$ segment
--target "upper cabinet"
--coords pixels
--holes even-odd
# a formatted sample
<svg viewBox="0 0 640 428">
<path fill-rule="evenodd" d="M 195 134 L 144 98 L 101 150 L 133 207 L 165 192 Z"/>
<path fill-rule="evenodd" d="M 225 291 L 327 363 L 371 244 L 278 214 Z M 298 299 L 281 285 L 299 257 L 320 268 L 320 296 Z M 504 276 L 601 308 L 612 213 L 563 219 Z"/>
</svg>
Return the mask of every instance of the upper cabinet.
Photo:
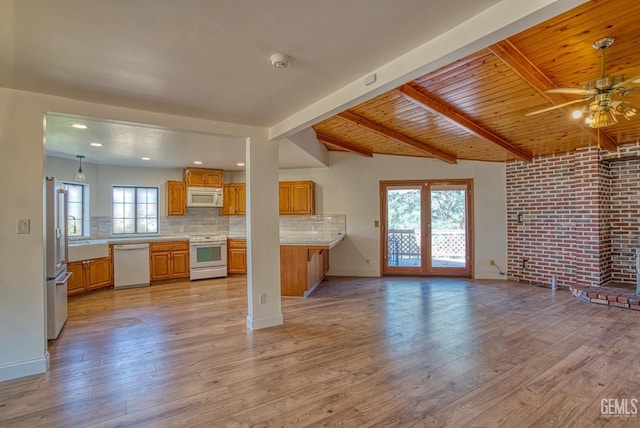
<svg viewBox="0 0 640 428">
<path fill-rule="evenodd" d="M 166 186 L 166 204 L 167 216 L 184 216 L 186 213 L 186 198 L 185 183 L 181 181 L 167 181 Z"/>
<path fill-rule="evenodd" d="M 184 168 L 184 179 L 186 186 L 201 187 L 216 187 L 218 188 L 223 186 L 223 170 L 200 168 Z"/>
<path fill-rule="evenodd" d="M 281 215 L 311 215 L 315 214 L 315 201 L 314 190 L 315 186 L 313 181 L 287 181 L 279 183 L 279 210 Z"/>
<path fill-rule="evenodd" d="M 223 205 L 221 213 L 223 215 L 246 215 L 246 188 L 245 183 L 232 183 L 224 185 L 223 196 Z"/>
<path fill-rule="evenodd" d="M 315 214 L 315 195 L 314 193 L 315 185 L 313 181 L 288 181 L 284 182 L 279 182 L 279 214 L 284 215 L 311 215 Z M 224 186 L 222 215 L 246 215 L 246 187 L 245 183 L 231 183 Z"/>
</svg>

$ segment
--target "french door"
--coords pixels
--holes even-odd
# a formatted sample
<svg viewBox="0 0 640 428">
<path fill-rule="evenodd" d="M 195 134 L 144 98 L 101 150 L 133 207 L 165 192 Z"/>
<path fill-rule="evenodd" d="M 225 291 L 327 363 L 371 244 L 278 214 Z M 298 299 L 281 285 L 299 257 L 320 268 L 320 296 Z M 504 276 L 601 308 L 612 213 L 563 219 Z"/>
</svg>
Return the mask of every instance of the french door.
<svg viewBox="0 0 640 428">
<path fill-rule="evenodd" d="M 457 276 L 471 277 L 473 261 L 472 242 L 472 180 L 436 180 L 384 181 L 380 182 L 381 194 L 381 234 L 382 274 Z"/>
</svg>

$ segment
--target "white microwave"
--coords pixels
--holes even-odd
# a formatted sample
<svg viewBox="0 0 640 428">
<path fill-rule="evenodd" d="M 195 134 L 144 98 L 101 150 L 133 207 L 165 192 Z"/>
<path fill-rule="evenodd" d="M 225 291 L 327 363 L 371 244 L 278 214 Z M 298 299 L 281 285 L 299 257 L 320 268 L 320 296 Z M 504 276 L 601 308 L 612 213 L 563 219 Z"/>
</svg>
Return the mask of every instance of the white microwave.
<svg viewBox="0 0 640 428">
<path fill-rule="evenodd" d="M 223 188 L 195 187 L 187 187 L 187 207 L 223 207 Z"/>
</svg>

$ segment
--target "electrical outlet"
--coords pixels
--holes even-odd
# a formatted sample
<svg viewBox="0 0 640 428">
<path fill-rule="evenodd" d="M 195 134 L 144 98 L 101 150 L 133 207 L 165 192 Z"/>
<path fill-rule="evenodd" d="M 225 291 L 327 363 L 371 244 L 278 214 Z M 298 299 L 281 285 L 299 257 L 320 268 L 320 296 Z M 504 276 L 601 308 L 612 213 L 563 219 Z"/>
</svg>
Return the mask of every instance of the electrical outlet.
<svg viewBox="0 0 640 428">
<path fill-rule="evenodd" d="M 491 259 L 489 263 L 492 267 L 493 266 L 495 265 L 495 260 Z"/>
<path fill-rule="evenodd" d="M 530 264 L 528 260 L 526 259 L 524 259 L 522 263 L 522 266 L 524 270 L 529 270 L 530 268 Z"/>
<path fill-rule="evenodd" d="M 260 304 L 265 304 L 266 302 L 266 293 L 261 293 L 259 297 Z"/>
</svg>

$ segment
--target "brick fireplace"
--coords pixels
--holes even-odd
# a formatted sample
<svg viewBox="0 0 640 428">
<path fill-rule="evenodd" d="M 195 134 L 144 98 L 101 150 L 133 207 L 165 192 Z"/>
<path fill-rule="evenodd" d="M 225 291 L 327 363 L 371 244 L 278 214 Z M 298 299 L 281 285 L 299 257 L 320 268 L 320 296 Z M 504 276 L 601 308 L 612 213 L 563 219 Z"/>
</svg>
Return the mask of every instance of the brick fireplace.
<svg viewBox="0 0 640 428">
<path fill-rule="evenodd" d="M 508 232 L 508 271 L 510 279 L 537 284 L 550 284 L 553 275 L 557 275 L 558 285 L 584 287 L 622 284 L 636 286 L 635 251 L 640 239 L 640 145 L 623 146 L 617 153 L 610 153 L 590 147 L 536 159 L 530 164 L 519 161 L 509 162 L 506 167 Z"/>
</svg>

